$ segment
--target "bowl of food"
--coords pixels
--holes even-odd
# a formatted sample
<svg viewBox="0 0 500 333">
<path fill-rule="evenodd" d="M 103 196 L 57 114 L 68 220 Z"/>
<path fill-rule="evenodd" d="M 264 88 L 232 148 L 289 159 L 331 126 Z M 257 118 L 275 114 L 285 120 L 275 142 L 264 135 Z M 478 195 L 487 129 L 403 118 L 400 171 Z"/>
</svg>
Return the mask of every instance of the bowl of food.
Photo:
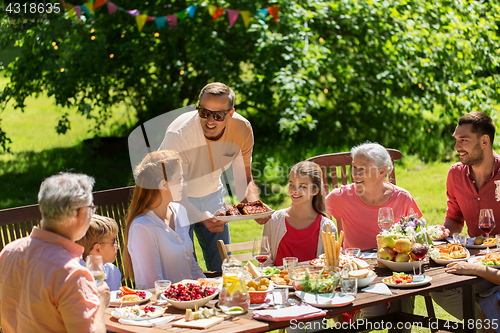
<svg viewBox="0 0 500 333">
<path fill-rule="evenodd" d="M 419 267 L 419 263 L 416 259 L 416 261 L 411 261 L 399 262 L 386 260 L 379 258 L 378 259 L 378 263 L 383 265 L 393 271 L 400 272 L 413 272 L 414 268 L 417 271 Z"/>
<path fill-rule="evenodd" d="M 182 282 L 173 285 L 164 294 L 168 301 L 175 307 L 179 309 L 193 309 L 198 308 L 204 305 L 215 297 L 220 291 L 216 288 L 202 286 L 200 283 L 194 282 Z"/>
<path fill-rule="evenodd" d="M 368 271 L 365 276 L 364 274 L 361 276 L 356 276 L 357 272 L 361 272 L 363 270 L 359 270 L 357 271 L 351 271 L 353 272 L 348 275 L 351 277 L 356 277 L 358 281 L 358 288 L 363 288 L 367 286 L 372 282 L 374 281 L 374 280 L 377 276 L 375 272 L 371 270 L 366 270 Z"/>
<path fill-rule="evenodd" d="M 250 298 L 250 304 L 261 304 L 265 302 L 268 294 L 270 292 L 273 290 L 273 285 L 268 278 L 261 278 L 259 279 L 251 280 L 246 283 L 247 288 Z"/>
<path fill-rule="evenodd" d="M 317 268 L 311 265 L 301 265 L 292 270 L 292 275 L 290 279 L 295 290 L 313 294 L 328 293 L 332 293 L 337 287 L 340 278 L 339 269 L 333 271 L 321 268 Z"/>
</svg>

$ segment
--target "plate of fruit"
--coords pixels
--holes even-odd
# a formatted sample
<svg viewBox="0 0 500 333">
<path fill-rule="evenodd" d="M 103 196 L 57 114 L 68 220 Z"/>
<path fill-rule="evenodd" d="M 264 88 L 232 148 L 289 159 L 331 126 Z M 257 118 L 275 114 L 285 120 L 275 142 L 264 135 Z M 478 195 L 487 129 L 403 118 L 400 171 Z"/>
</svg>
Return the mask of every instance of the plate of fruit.
<svg viewBox="0 0 500 333">
<path fill-rule="evenodd" d="M 377 259 L 379 263 L 394 271 L 398 271 L 409 272 L 414 270 L 412 269 L 418 269 L 419 265 L 418 258 L 412 251 L 412 245 L 410 240 L 406 238 L 397 238 L 391 234 L 384 236 L 382 241 L 383 247 L 380 248 L 377 253 Z M 422 246 L 422 249 L 425 249 L 425 253 L 420 252 L 417 254 L 425 256 L 427 249 Z"/>
<path fill-rule="evenodd" d="M 139 290 L 135 290 L 130 288 L 126 286 L 122 286 L 119 290 L 110 292 L 110 305 L 115 306 L 131 305 L 135 305 L 143 303 L 147 301 L 152 297 L 152 293 L 148 291 Z"/>
<path fill-rule="evenodd" d="M 219 293 L 219 289 L 210 287 L 206 287 L 196 281 L 191 281 L 189 282 L 180 282 L 172 285 L 170 289 L 165 292 L 165 296 L 170 303 L 175 307 L 179 309 L 193 309 L 201 307 L 214 298 Z"/>
<path fill-rule="evenodd" d="M 159 317 L 164 314 L 165 309 L 161 307 L 157 306 L 144 306 L 134 305 L 136 306 L 131 306 L 118 308 L 114 309 L 111 314 L 114 318 L 118 319 L 122 318 L 124 319 L 139 320 L 145 320 L 153 318 Z"/>
</svg>

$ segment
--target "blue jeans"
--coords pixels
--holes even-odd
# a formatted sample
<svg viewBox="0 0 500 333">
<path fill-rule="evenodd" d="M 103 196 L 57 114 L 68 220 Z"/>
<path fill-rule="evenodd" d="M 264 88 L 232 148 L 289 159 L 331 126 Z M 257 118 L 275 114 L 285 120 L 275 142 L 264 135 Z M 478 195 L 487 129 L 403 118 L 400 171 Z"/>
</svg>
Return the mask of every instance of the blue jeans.
<svg viewBox="0 0 500 333">
<path fill-rule="evenodd" d="M 222 261 L 218 250 L 217 243 L 218 240 L 223 240 L 225 244 L 230 244 L 230 235 L 228 223 L 224 224 L 224 231 L 217 233 L 212 233 L 201 223 L 193 223 L 190 227 L 189 233 L 192 240 L 193 240 L 193 231 L 195 232 L 202 250 L 205 261 L 206 262 L 207 270 L 212 271 L 222 271 L 221 267 Z M 226 189 L 222 188 L 220 190 L 200 198 L 188 197 L 189 201 L 201 212 L 208 211 L 213 214 L 214 212 L 222 207 L 225 190 Z"/>
</svg>

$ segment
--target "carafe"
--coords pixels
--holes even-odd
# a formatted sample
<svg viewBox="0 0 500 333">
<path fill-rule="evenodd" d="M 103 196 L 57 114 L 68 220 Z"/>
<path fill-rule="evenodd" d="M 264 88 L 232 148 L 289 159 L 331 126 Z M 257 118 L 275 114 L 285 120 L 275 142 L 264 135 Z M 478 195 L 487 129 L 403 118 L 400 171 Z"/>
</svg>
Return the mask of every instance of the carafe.
<svg viewBox="0 0 500 333">
<path fill-rule="evenodd" d="M 230 256 L 229 259 L 225 259 L 222 265 L 223 277 L 223 283 L 222 290 L 219 296 L 219 305 L 230 307 L 237 306 L 241 307 L 245 311 L 247 311 L 250 303 L 250 300 L 243 274 L 244 267 L 242 263 L 236 259 Z"/>
</svg>

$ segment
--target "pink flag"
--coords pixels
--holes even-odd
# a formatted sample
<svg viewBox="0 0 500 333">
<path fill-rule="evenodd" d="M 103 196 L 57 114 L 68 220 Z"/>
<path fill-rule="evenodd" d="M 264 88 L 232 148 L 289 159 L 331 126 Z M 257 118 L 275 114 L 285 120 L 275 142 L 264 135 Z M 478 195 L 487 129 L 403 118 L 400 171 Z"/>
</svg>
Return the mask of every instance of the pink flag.
<svg viewBox="0 0 500 333">
<path fill-rule="evenodd" d="M 77 20 L 80 21 L 81 11 L 81 7 L 79 6 L 75 6 L 74 9 L 76 13 Z"/>
<path fill-rule="evenodd" d="M 111 2 L 107 2 L 108 13 L 111 15 L 116 12 L 118 8 L 115 4 Z"/>
<path fill-rule="evenodd" d="M 169 25 L 174 29 L 172 30 L 176 30 L 177 21 L 178 19 L 176 14 L 172 14 L 172 15 L 167 16 L 167 20 L 169 23 Z"/>
<path fill-rule="evenodd" d="M 232 27 L 237 19 L 240 13 L 238 10 L 226 9 L 228 16 L 230 27 Z"/>
</svg>

